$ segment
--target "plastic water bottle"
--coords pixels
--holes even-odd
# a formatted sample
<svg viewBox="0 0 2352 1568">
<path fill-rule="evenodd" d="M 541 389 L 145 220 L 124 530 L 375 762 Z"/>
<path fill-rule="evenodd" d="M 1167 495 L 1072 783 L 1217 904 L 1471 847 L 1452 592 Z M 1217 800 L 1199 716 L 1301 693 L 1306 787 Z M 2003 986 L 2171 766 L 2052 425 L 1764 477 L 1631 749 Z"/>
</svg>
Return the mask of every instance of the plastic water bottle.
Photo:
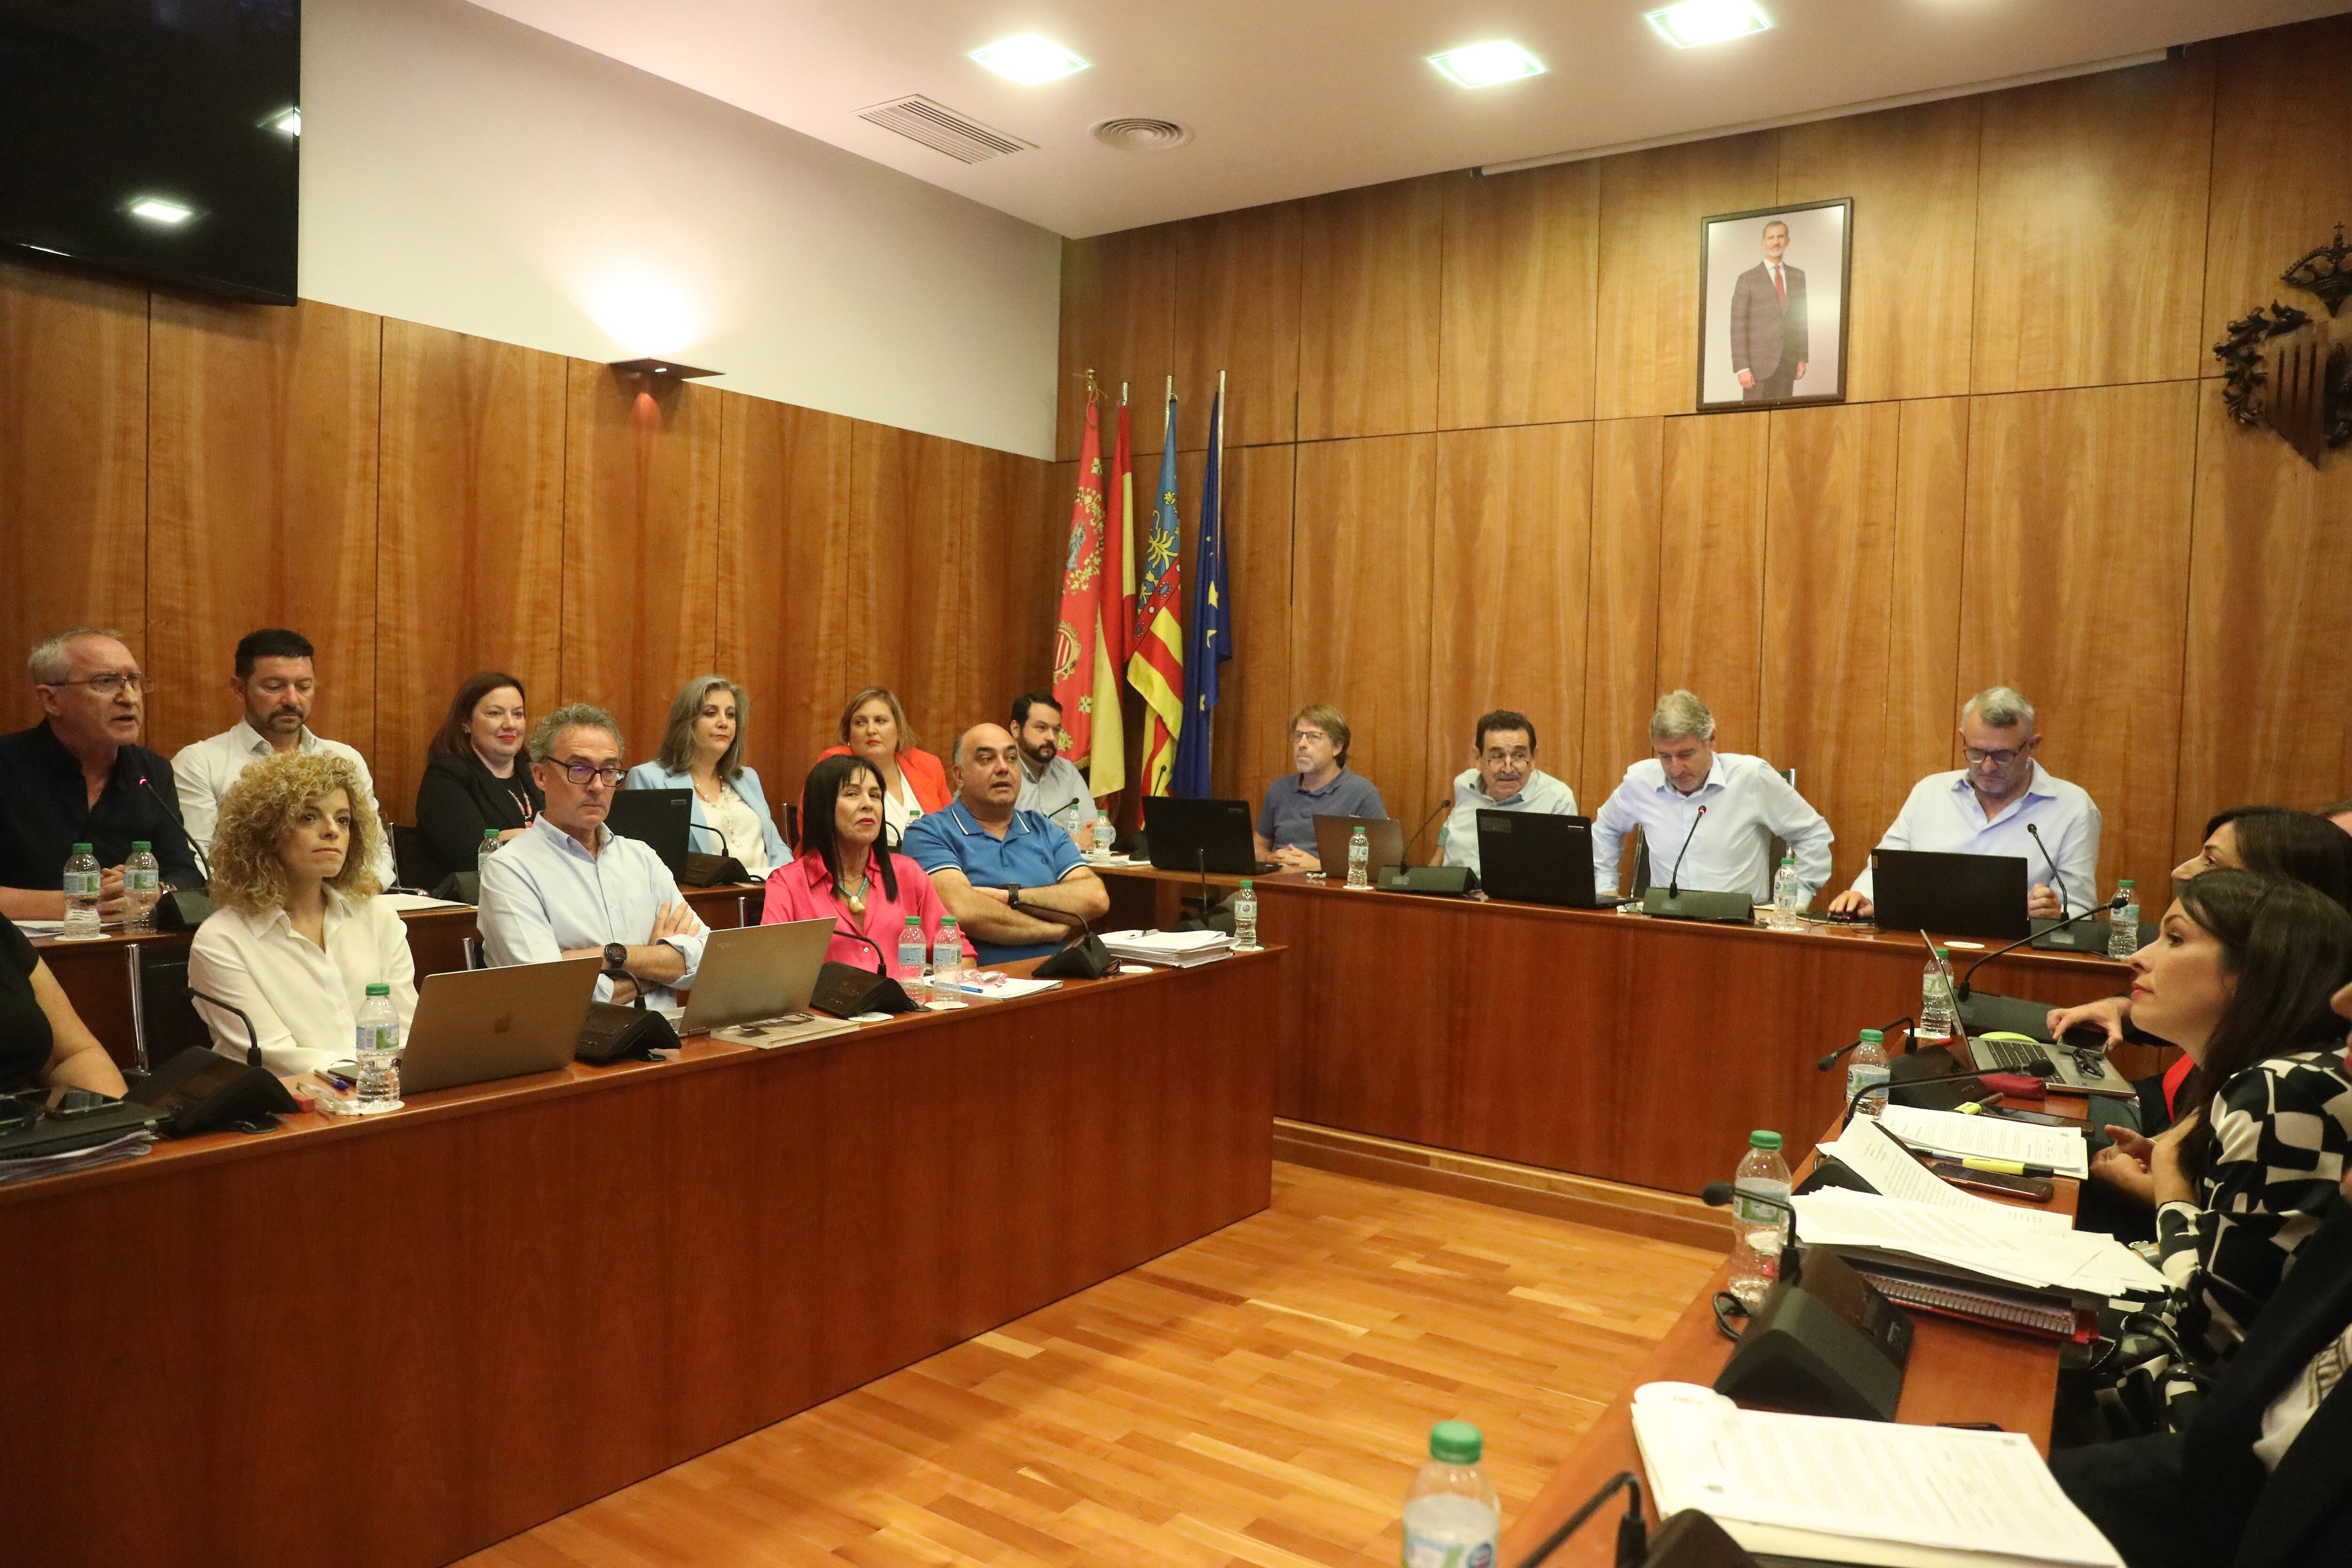
<svg viewBox="0 0 2352 1568">
<path fill-rule="evenodd" d="M 919 1004 L 923 1000 L 926 974 L 926 945 L 919 917 L 907 916 L 899 934 L 898 947 L 898 978 L 910 998 Z"/>
<path fill-rule="evenodd" d="M 936 1007 L 961 1008 L 968 1005 L 967 999 L 957 985 L 957 976 L 961 965 L 961 951 L 958 923 L 952 916 L 942 916 L 939 921 L 932 951 L 931 1004 Z"/>
<path fill-rule="evenodd" d="M 486 879 L 488 864 L 499 848 L 502 841 L 499 831 L 495 829 L 486 829 L 481 842 L 478 848 L 478 886 L 482 879 Z"/>
<path fill-rule="evenodd" d="M 2123 908 L 2112 912 L 2107 954 L 2113 960 L 2128 961 L 2136 954 L 2138 945 L 2139 914 L 2133 880 L 2124 879 L 2117 882 L 2118 891 L 2126 899 Z"/>
<path fill-rule="evenodd" d="M 125 865 L 123 931 L 129 934 L 146 934 L 155 931 L 153 911 L 160 899 L 160 866 L 150 841 L 133 841 L 131 853 Z"/>
<path fill-rule="evenodd" d="M 400 1109 L 399 1059 L 401 1049 L 400 1028 L 386 983 L 373 983 L 366 985 L 365 999 L 356 1016 L 355 1058 L 360 1071 L 352 1108 L 358 1114 L 374 1114 Z"/>
<path fill-rule="evenodd" d="M 1093 825 L 1094 853 L 1106 860 L 1113 855 L 1116 830 L 1108 813 L 1098 809 Z"/>
<path fill-rule="evenodd" d="M 1257 938 L 1258 900 L 1251 879 L 1244 879 L 1234 901 L 1234 911 L 1235 922 L 1234 951 L 1257 951 L 1260 946 Z"/>
<path fill-rule="evenodd" d="M 1792 854 L 1783 855 L 1772 885 L 1771 911 L 1767 923 L 1775 929 L 1792 930 L 1800 927 L 1799 912 L 1805 900 Z"/>
<path fill-rule="evenodd" d="M 1885 1047 L 1883 1030 L 1864 1029 L 1860 1032 L 1859 1042 L 1849 1055 L 1845 1091 L 1851 1103 L 1854 1095 L 1867 1087 L 1888 1082 L 1890 1071 Z M 1885 1108 L 1885 1095 L 1873 1094 L 1862 1100 L 1857 1106 L 1858 1113 L 1874 1117 L 1881 1115 Z"/>
<path fill-rule="evenodd" d="M 1945 1042 L 1955 1037 L 1957 1026 L 1956 1004 L 1948 979 L 1948 950 L 1937 946 L 1934 959 L 1923 966 L 1922 1003 L 1915 1036 L 1921 1041 Z"/>
<path fill-rule="evenodd" d="M 1433 1426 L 1429 1445 L 1430 1459 L 1420 1468 L 1408 1489 L 1403 1506 L 1402 1568 L 1493 1568 L 1499 1532 L 1499 1500 L 1496 1489 L 1481 1467 L 1484 1436 L 1476 1426 L 1462 1421 L 1444 1421 Z"/>
<path fill-rule="evenodd" d="M 1366 828 L 1359 825 L 1352 830 L 1348 853 L 1346 889 L 1359 890 L 1368 889 L 1369 842 Z"/>
<path fill-rule="evenodd" d="M 65 913 L 61 935 L 68 939 L 97 938 L 102 932 L 100 910 L 102 873 L 91 843 L 76 843 L 64 868 L 63 884 Z"/>
<path fill-rule="evenodd" d="M 1756 1130 L 1750 1133 L 1748 1151 L 1736 1170 L 1732 1210 L 1735 1234 L 1729 1284 L 1733 1295 L 1751 1308 L 1759 1303 L 1778 1278 L 1778 1262 L 1789 1220 L 1784 1210 L 1748 1201 L 1759 1196 L 1788 1200 L 1791 1186 L 1789 1169 L 1781 1154 L 1781 1135 L 1770 1130 Z"/>
</svg>

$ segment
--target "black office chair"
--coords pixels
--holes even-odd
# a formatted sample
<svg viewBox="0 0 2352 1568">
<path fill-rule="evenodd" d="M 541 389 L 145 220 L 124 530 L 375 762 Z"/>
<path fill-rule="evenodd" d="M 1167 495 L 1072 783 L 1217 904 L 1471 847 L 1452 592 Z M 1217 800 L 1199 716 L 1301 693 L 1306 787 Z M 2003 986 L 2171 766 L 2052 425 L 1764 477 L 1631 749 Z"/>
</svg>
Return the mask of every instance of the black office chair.
<svg viewBox="0 0 2352 1568">
<path fill-rule="evenodd" d="M 184 951 L 175 953 L 160 951 L 151 944 L 135 942 L 128 946 L 134 1037 L 134 1071 L 143 1074 L 154 1071 L 186 1050 L 211 1047 L 210 1029 L 195 1008 L 188 983 L 188 963 Z"/>
<path fill-rule="evenodd" d="M 393 823 L 387 825 L 392 845 L 398 881 L 403 888 L 423 889 L 430 886 L 434 868 L 429 851 L 419 828 L 413 825 Z"/>
</svg>

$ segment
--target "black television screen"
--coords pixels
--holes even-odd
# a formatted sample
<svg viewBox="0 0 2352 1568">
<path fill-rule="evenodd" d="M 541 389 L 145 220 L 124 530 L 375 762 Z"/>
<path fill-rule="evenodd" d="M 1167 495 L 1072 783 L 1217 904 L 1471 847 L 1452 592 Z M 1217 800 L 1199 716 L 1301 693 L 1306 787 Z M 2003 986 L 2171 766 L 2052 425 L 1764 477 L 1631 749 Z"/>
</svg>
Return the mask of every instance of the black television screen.
<svg viewBox="0 0 2352 1568">
<path fill-rule="evenodd" d="M 296 299 L 300 0 L 0 0 L 0 244 L 251 300 L 291 304 Z"/>
</svg>

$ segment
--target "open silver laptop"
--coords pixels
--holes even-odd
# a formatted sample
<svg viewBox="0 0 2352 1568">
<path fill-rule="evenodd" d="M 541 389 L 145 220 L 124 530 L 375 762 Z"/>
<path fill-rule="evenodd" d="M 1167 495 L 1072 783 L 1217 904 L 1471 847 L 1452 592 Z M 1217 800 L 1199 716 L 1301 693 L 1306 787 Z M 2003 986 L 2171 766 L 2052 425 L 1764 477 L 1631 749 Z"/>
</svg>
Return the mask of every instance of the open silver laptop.
<svg viewBox="0 0 2352 1568">
<path fill-rule="evenodd" d="M 708 938 L 679 1030 L 683 1036 L 740 1025 L 769 1022 L 807 1010 L 835 926 L 833 919 L 818 919 L 712 931 Z"/>
<path fill-rule="evenodd" d="M 1370 855 L 1367 869 L 1368 879 L 1377 883 L 1381 868 L 1402 863 L 1404 846 L 1401 826 L 1395 820 L 1321 815 L 1313 818 L 1321 872 L 1328 879 L 1344 881 L 1349 869 L 1348 856 L 1354 828 L 1360 826 L 1366 829 Z"/>
<path fill-rule="evenodd" d="M 587 957 L 534 964 L 433 974 L 424 981 L 401 1060 L 400 1078 L 404 1095 L 562 1068 L 572 1062 L 603 965 L 600 958 Z"/>
<path fill-rule="evenodd" d="M 2023 1071 L 2050 1079 L 2052 1087 L 2112 1098 L 2137 1098 L 2137 1089 L 2107 1062 L 2103 1047 L 2049 1042 L 2047 1022 L 2051 1004 L 1978 993 L 1959 1005 L 1960 1024 L 1967 1037 L 1970 1065 L 1977 1070 Z M 2027 1035 L 2028 1040 L 1984 1039 L 1986 1031 Z"/>
</svg>

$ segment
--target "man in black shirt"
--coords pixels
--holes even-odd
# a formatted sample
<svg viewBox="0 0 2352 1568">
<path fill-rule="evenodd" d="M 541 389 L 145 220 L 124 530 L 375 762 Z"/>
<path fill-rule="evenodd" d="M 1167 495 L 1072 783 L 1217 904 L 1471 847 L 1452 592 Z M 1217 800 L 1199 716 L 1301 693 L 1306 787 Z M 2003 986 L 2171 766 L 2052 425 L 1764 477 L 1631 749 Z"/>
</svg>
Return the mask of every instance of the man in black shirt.
<svg viewBox="0 0 2352 1568">
<path fill-rule="evenodd" d="M 163 757 L 137 744 L 143 727 L 144 677 L 138 661 L 116 634 L 90 626 L 53 635 L 32 651 L 27 668 L 47 717 L 40 725 L 0 737 L 0 916 L 19 920 L 56 920 L 64 917 L 63 869 L 76 842 L 90 842 L 104 870 L 100 914 L 112 919 L 121 911 L 124 864 L 136 839 L 151 843 L 166 885 L 194 889 L 205 885 L 180 825 L 172 767 Z"/>
</svg>

